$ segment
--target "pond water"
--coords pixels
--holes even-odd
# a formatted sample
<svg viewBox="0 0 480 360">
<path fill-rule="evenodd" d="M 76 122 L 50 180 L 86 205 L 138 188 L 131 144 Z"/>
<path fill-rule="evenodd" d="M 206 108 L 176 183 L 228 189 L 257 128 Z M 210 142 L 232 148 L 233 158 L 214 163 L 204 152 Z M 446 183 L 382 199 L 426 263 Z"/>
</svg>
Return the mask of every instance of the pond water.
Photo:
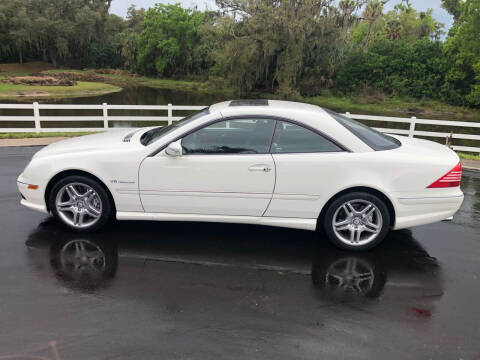
<svg viewBox="0 0 480 360">
<path fill-rule="evenodd" d="M 95 96 L 89 96 L 76 98 L 58 99 L 46 99 L 38 98 L 38 103 L 75 104 L 100 104 L 104 103 L 116 105 L 165 105 L 169 103 L 176 105 L 203 105 L 207 106 L 214 103 L 226 100 L 230 98 L 220 93 L 216 94 L 210 94 L 163 89 L 158 89 L 147 87 L 128 87 L 119 92 Z M 101 110 L 41 110 L 41 116 L 102 116 Z M 109 110 L 109 115 L 116 116 L 167 116 L 166 111 Z M 103 127 L 102 122 L 46 122 L 42 123 L 42 127 Z M 34 123 L 28 121 L 24 122 L 0 121 L 0 128 L 12 128 L 33 127 Z M 32 110 L 12 110 L 0 109 L 0 116 L 32 116 Z M 150 122 L 112 122 L 108 125 L 112 127 L 119 127 L 146 126 L 154 124 Z M 188 114 L 188 111 L 175 111 L 173 116 L 184 116 Z M 31 99 L 17 102 L 20 103 L 32 103 Z M 10 103 L 13 101 L 0 101 L 4 103 Z"/>
<path fill-rule="evenodd" d="M 113 104 L 136 105 L 164 105 L 170 103 L 176 105 L 209 105 L 216 102 L 227 100 L 227 96 L 220 94 L 210 94 L 163 89 L 159 89 L 147 87 L 133 87 L 126 88 L 119 92 L 96 96 L 70 99 L 65 99 L 57 101 L 47 101 L 50 103 L 86 104 L 99 104 L 104 103 Z"/>
</svg>

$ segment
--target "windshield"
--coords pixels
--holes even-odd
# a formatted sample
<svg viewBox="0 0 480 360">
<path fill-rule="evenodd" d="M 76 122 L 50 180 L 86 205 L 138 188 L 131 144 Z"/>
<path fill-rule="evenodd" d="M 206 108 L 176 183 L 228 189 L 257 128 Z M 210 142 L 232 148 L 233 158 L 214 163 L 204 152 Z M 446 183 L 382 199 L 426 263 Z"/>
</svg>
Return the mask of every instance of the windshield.
<svg viewBox="0 0 480 360">
<path fill-rule="evenodd" d="M 377 151 L 394 149 L 400 147 L 401 143 L 400 141 L 392 137 L 382 133 L 363 124 L 350 118 L 327 109 L 323 109 L 326 111 L 337 121 L 351 132 L 374 150 Z"/>
<path fill-rule="evenodd" d="M 146 132 L 141 136 L 140 141 L 145 147 L 155 141 L 164 135 L 188 123 L 205 115 L 209 114 L 209 107 L 189 115 L 186 117 L 178 121 L 176 121 L 169 125 L 154 128 Z"/>
</svg>

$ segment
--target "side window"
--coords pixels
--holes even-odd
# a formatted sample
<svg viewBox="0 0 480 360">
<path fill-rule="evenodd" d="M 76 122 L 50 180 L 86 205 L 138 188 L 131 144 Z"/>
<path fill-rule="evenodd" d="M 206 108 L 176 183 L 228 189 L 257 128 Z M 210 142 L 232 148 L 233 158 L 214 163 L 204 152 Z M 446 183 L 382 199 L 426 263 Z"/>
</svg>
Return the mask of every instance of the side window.
<svg viewBox="0 0 480 360">
<path fill-rule="evenodd" d="M 271 150 L 272 153 L 306 153 L 329 152 L 337 152 L 342 151 L 342 149 L 322 136 L 312 131 L 300 126 L 286 122 L 278 121 L 276 127 Z"/>
<path fill-rule="evenodd" d="M 233 119 L 218 122 L 198 130 L 184 137 L 181 142 L 184 154 L 261 154 L 268 153 L 271 139 L 275 125 L 275 120 L 263 119 Z"/>
</svg>

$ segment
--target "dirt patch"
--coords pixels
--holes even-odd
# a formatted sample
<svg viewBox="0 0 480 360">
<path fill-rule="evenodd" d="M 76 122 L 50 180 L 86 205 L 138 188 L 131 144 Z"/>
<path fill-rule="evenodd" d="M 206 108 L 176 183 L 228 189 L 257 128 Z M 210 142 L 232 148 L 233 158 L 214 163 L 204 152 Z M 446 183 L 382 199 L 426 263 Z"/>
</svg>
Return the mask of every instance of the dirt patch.
<svg viewBox="0 0 480 360">
<path fill-rule="evenodd" d="M 7 77 L 1 80 L 3 83 L 15 85 L 27 85 L 50 86 L 76 86 L 78 81 L 100 82 L 104 82 L 105 78 L 92 71 L 77 72 L 73 71 L 62 71 L 60 72 L 50 72 L 40 73 L 28 76 L 17 76 Z"/>
<path fill-rule="evenodd" d="M 95 72 L 99 74 L 114 75 L 126 76 L 133 77 L 139 77 L 140 75 L 124 70 L 120 69 L 96 69 Z"/>
<path fill-rule="evenodd" d="M 27 76 L 7 77 L 2 79 L 2 83 L 14 85 L 26 85 L 49 86 L 74 86 L 78 83 L 76 81 L 71 79 L 51 76 L 43 75 L 36 75 L 32 76 Z"/>
<path fill-rule="evenodd" d="M 54 77 L 58 79 L 63 79 L 73 81 L 83 81 L 100 82 L 104 82 L 105 78 L 99 75 L 92 71 L 77 72 L 73 71 L 64 71 L 60 72 L 50 72 L 46 75 Z"/>
</svg>

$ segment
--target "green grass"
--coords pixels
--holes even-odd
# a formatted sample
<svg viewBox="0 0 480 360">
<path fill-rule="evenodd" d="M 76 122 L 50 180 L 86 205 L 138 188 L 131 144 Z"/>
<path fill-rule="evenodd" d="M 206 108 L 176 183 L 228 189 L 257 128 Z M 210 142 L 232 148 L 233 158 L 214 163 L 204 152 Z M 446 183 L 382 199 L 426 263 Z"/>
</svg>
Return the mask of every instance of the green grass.
<svg viewBox="0 0 480 360">
<path fill-rule="evenodd" d="M 0 83 L 0 100 L 20 100 L 38 98 L 69 98 L 100 95 L 109 93 L 121 91 L 120 87 L 104 83 L 79 81 L 76 86 L 51 86 L 29 85 L 15 85 Z"/>
<path fill-rule="evenodd" d="M 480 120 L 480 111 L 478 110 L 448 105 L 434 100 L 420 100 L 390 97 L 383 98 L 358 96 L 354 97 L 341 97 L 330 95 L 320 96 L 306 98 L 305 101 L 313 104 L 333 109 L 337 111 L 366 114 L 373 114 L 382 116 L 398 116 L 405 117 L 416 116 L 417 118 L 440 119 L 445 119 Z"/>
<path fill-rule="evenodd" d="M 58 137 L 72 137 L 93 134 L 98 132 L 53 132 L 31 133 L 24 133 L 20 132 L 18 133 L 0 133 L 0 139 L 12 139 L 35 138 Z"/>
<path fill-rule="evenodd" d="M 468 160 L 475 160 L 480 161 L 480 154 L 465 153 L 461 152 L 457 152 L 457 154 L 461 159 Z"/>
</svg>

